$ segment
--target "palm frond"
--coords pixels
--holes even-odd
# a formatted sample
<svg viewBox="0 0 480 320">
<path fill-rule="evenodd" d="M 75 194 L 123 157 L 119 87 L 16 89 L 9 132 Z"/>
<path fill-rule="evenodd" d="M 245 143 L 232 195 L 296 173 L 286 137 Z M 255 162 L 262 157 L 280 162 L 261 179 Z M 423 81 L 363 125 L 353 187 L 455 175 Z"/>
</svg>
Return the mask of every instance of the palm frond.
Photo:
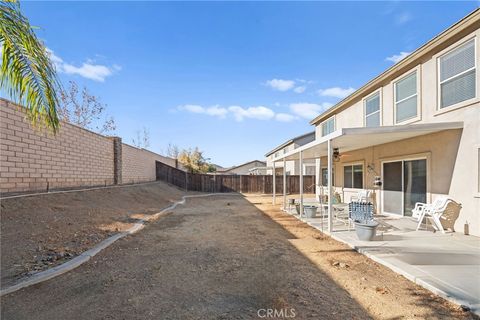
<svg viewBox="0 0 480 320">
<path fill-rule="evenodd" d="M 61 87 L 56 75 L 55 69 L 43 43 L 37 38 L 28 21 L 22 14 L 18 2 L 1 1 L 0 6 L 0 49 L 2 53 L 0 69 L 0 89 L 5 90 L 15 102 L 22 104 L 27 108 L 27 114 L 33 125 L 43 125 L 55 132 L 58 130 L 59 124 L 57 113 L 57 107 L 59 103 L 57 93 Z"/>
</svg>

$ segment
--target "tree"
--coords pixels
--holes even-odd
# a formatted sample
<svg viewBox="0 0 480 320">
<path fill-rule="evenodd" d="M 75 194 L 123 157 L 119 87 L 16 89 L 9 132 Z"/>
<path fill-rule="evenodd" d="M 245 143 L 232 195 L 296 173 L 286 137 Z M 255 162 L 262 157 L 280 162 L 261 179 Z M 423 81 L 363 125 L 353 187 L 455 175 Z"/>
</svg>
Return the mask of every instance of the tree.
<svg viewBox="0 0 480 320">
<path fill-rule="evenodd" d="M 116 126 L 114 118 L 105 114 L 106 109 L 106 105 L 100 102 L 99 98 L 89 93 L 86 87 L 83 88 L 80 95 L 78 86 L 74 81 L 70 81 L 70 87 L 66 90 L 62 90 L 60 94 L 61 103 L 58 112 L 60 119 L 87 129 L 103 134 L 110 133 L 116 130 Z"/>
<path fill-rule="evenodd" d="M 136 133 L 136 139 L 132 139 L 132 142 L 136 147 L 141 148 L 148 149 L 146 148 L 150 147 L 150 133 L 148 128 L 144 127 L 143 126 L 143 131 L 137 130 Z"/>
<path fill-rule="evenodd" d="M 210 165 L 208 162 L 209 159 L 203 156 L 203 152 L 197 147 L 193 149 L 183 150 L 179 155 L 178 160 L 183 166 L 186 169 L 191 173 L 204 173 L 209 172 Z"/>
<path fill-rule="evenodd" d="M 29 23 L 28 19 L 21 13 L 19 3 L 15 1 L 1 1 L 0 6 L 0 49 L 2 53 L 0 71 L 0 89 L 8 92 L 12 99 L 26 107 L 28 116 L 32 124 L 45 126 L 55 132 L 59 129 L 59 121 L 57 113 L 59 102 L 57 93 L 62 86 L 57 78 L 55 69 L 44 45 L 37 37 Z"/>
<path fill-rule="evenodd" d="M 167 147 L 166 156 L 167 156 L 174 159 L 178 159 L 180 153 L 180 149 L 177 145 L 170 143 L 169 143 Z"/>
<path fill-rule="evenodd" d="M 211 164 L 208 164 L 207 172 L 212 173 L 217 171 L 217 167 L 216 169 L 215 165 Z"/>
</svg>

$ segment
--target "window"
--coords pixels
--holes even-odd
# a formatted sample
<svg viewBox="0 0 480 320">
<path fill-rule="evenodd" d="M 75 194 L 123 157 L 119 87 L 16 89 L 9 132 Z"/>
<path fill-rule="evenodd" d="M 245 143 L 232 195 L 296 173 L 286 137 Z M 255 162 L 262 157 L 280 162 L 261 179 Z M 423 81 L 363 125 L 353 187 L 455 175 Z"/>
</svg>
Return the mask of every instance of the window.
<svg viewBox="0 0 480 320">
<path fill-rule="evenodd" d="M 316 169 L 315 165 L 305 165 L 304 168 L 304 174 L 307 175 L 315 175 L 315 171 Z"/>
<path fill-rule="evenodd" d="M 366 98 L 364 102 L 365 118 L 365 126 L 368 127 L 375 127 L 380 126 L 380 92 L 376 93 L 370 97 Z"/>
<path fill-rule="evenodd" d="M 480 196 L 480 145 L 477 150 L 477 192 Z"/>
<path fill-rule="evenodd" d="M 395 114 L 396 124 L 404 121 L 410 119 L 417 117 L 417 105 L 418 101 L 417 86 L 417 72 L 414 72 L 395 83 Z"/>
<path fill-rule="evenodd" d="M 476 73 L 475 38 L 466 43 L 441 57 L 439 62 L 440 72 L 440 108 L 444 108 L 476 97 Z"/>
<path fill-rule="evenodd" d="M 331 117 L 331 118 L 327 120 L 321 124 L 322 134 L 322 136 L 325 136 L 331 133 L 335 130 L 335 126 L 334 117 Z"/>
<path fill-rule="evenodd" d="M 363 187 L 363 165 L 351 165 L 347 166 L 344 166 L 344 187 L 347 188 L 355 188 L 362 189 Z"/>
<path fill-rule="evenodd" d="M 322 186 L 328 186 L 328 168 L 321 168 L 321 176 Z M 332 186 L 333 186 L 335 182 L 334 175 L 334 170 L 332 167 L 332 174 L 331 172 L 332 180 Z"/>
</svg>

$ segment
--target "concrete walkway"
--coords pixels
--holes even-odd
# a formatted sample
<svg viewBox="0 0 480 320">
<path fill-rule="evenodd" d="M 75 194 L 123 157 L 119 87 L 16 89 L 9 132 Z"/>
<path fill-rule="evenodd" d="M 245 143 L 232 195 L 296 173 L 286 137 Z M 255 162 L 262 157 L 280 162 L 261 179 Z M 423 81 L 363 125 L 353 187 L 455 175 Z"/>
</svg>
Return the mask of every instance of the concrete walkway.
<svg viewBox="0 0 480 320">
<path fill-rule="evenodd" d="M 333 238 L 346 244 L 375 261 L 386 266 L 416 283 L 452 302 L 468 307 L 475 313 L 480 315 L 480 238 L 473 236 L 466 236 L 460 233 L 447 232 L 446 234 L 423 230 L 415 231 L 416 223 L 410 218 L 401 218 L 385 216 L 376 219 L 382 224 L 377 231 L 377 238 L 373 241 L 359 241 L 354 231 L 345 230 L 345 225 L 338 225 L 336 230 L 340 229 L 343 231 L 335 231 L 331 234 Z M 302 218 L 303 221 L 316 228 L 321 230 L 321 218 L 308 219 Z"/>
</svg>

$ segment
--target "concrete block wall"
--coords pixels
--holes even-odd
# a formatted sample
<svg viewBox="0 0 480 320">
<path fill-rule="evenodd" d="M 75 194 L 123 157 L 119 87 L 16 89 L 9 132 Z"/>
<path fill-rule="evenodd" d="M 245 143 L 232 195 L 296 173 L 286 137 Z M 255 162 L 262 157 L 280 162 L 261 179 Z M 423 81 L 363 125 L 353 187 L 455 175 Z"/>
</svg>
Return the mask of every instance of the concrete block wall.
<svg viewBox="0 0 480 320">
<path fill-rule="evenodd" d="M 4 99 L 0 99 L 0 193 L 36 191 L 45 191 L 49 189 L 54 189 L 95 186 L 152 181 L 156 179 L 155 170 L 155 161 L 162 161 L 170 165 L 175 163 L 174 159 L 167 158 L 146 150 L 135 148 L 121 143 L 121 139 L 117 137 L 107 137 L 68 123 L 62 123 L 60 130 L 55 136 L 43 130 L 32 128 L 26 117 L 24 108 Z"/>
<path fill-rule="evenodd" d="M 140 149 L 124 143 L 122 145 L 122 157 L 121 161 L 122 169 L 122 183 L 133 183 L 156 180 L 156 161 L 159 161 L 168 165 L 175 167 L 175 160 L 171 158 L 165 157 L 144 149 Z"/>
</svg>

